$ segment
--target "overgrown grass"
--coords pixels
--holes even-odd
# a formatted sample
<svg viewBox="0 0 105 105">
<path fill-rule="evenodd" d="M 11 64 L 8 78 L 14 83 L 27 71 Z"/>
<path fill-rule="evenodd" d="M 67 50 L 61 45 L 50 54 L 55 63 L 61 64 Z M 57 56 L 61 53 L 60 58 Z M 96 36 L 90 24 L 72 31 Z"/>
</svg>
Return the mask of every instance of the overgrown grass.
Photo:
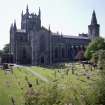
<svg viewBox="0 0 105 105">
<path fill-rule="evenodd" d="M 94 102 L 95 98 L 96 99 L 94 91 L 94 86 L 93 84 L 99 79 L 98 72 L 95 70 L 91 71 L 87 65 L 85 70 L 82 66 L 78 64 L 74 64 L 75 66 L 75 72 L 76 73 L 72 74 L 72 70 L 71 66 L 67 66 L 67 67 L 61 69 L 59 68 L 53 68 L 35 67 L 27 67 L 34 72 L 36 72 L 43 76 L 49 80 L 49 82 L 47 85 L 45 82 L 41 81 L 41 79 L 37 77 L 30 72 L 26 70 L 26 67 L 16 68 L 15 68 L 13 73 L 5 74 L 3 70 L 0 70 L 0 105 L 12 105 L 11 97 L 13 97 L 15 101 L 16 105 L 24 105 L 25 101 L 24 100 L 25 91 L 26 92 L 28 88 L 27 80 L 26 82 L 26 77 L 27 77 L 29 82 L 32 84 L 34 89 L 38 91 L 48 92 L 48 90 L 50 87 L 50 85 L 56 81 L 58 88 L 62 90 L 61 92 L 63 96 L 61 97 L 63 97 L 61 101 L 67 102 L 68 101 L 72 102 L 70 103 L 75 103 L 74 105 L 85 105 L 87 100 L 92 102 L 89 102 L 93 105 L 92 101 Z M 84 74 L 88 72 L 90 74 L 91 74 L 90 78 L 86 78 L 88 77 Z M 68 74 L 67 72 L 68 69 Z M 46 94 L 48 93 L 43 93 Z M 75 101 L 76 99 L 77 101 Z M 77 103 L 78 101 L 78 104 Z"/>
</svg>

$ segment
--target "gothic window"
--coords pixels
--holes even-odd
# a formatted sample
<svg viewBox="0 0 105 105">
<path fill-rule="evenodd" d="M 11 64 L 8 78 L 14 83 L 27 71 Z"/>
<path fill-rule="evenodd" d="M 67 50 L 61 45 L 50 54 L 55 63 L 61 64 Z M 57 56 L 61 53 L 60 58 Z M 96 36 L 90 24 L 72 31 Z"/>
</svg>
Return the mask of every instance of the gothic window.
<svg viewBox="0 0 105 105">
<path fill-rule="evenodd" d="M 64 59 L 65 55 L 65 50 L 66 49 L 62 48 L 62 56 Z"/>
<path fill-rule="evenodd" d="M 45 51 L 46 47 L 46 40 L 44 35 L 43 34 L 40 38 L 40 50 L 41 52 Z"/>
<path fill-rule="evenodd" d="M 23 37 L 21 35 L 20 37 L 20 41 L 23 41 Z"/>
<path fill-rule="evenodd" d="M 24 47 L 22 52 L 22 54 L 21 52 L 22 58 L 21 57 L 22 60 L 26 59 L 27 55 L 26 50 Z"/>
<path fill-rule="evenodd" d="M 70 48 L 68 48 L 68 54 L 69 58 L 72 51 L 72 49 Z"/>
<path fill-rule="evenodd" d="M 59 56 L 59 49 L 57 48 L 56 47 L 54 52 L 55 54 L 55 58 L 58 58 Z"/>
</svg>

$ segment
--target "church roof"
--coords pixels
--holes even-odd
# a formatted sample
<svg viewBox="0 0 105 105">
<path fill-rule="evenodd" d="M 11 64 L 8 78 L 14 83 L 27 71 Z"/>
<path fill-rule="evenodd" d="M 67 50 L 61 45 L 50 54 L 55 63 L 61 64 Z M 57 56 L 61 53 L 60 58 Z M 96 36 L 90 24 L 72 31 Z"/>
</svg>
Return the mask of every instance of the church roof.
<svg viewBox="0 0 105 105">
<path fill-rule="evenodd" d="M 66 35 L 61 36 L 64 38 L 68 38 L 77 39 L 89 39 L 89 37 L 76 36 Z"/>
<path fill-rule="evenodd" d="M 72 39 L 87 39 L 88 41 L 89 37 L 78 36 L 68 35 L 61 35 L 53 34 L 54 37 L 59 37 Z"/>
<path fill-rule="evenodd" d="M 97 20 L 95 10 L 94 10 L 92 15 L 91 24 L 92 25 L 97 24 Z"/>
</svg>

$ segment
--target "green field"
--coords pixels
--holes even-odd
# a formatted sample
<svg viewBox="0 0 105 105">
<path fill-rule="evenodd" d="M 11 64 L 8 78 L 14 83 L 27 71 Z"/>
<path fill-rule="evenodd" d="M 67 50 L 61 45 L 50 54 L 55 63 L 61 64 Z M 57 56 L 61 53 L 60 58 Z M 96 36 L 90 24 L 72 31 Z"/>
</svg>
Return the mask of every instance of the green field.
<svg viewBox="0 0 105 105">
<path fill-rule="evenodd" d="M 0 105 L 13 105 L 12 101 L 14 100 L 15 105 L 24 105 L 25 101 L 24 96 L 25 98 L 25 93 L 26 93 L 29 87 L 28 86 L 26 78 L 27 78 L 29 82 L 33 85 L 33 89 L 38 92 L 41 93 L 41 96 L 43 100 L 49 100 L 52 98 L 51 96 L 53 92 L 51 90 L 52 85 L 56 84 L 57 85 L 58 93 L 59 91 L 61 101 L 65 104 L 68 103 L 73 103 L 73 105 L 85 105 L 88 100 L 88 102 L 90 101 L 91 105 L 93 105 L 95 105 L 91 103 L 96 99 L 95 91 L 94 93 L 95 87 L 95 82 L 99 79 L 98 71 L 96 70 L 91 71 L 89 67 L 87 65 L 85 69 L 80 64 L 76 63 L 75 65 L 74 63 L 74 69 L 73 67 L 74 74 L 72 74 L 72 68 L 71 64 L 67 64 L 63 67 L 48 67 L 50 68 L 44 67 L 46 68 L 42 67 L 16 67 L 13 69 L 13 73 L 9 72 L 5 72 L 2 70 L 0 70 Z M 50 91 L 50 95 L 46 93 Z M 47 104 L 42 104 L 45 105 L 49 105 Z M 54 104 L 52 105 L 56 105 L 58 104 Z M 55 98 L 60 98 L 58 97 L 57 97 Z M 61 104 L 60 104 L 58 105 L 63 105 Z M 90 104 L 88 104 L 86 105 L 90 105 Z"/>
</svg>

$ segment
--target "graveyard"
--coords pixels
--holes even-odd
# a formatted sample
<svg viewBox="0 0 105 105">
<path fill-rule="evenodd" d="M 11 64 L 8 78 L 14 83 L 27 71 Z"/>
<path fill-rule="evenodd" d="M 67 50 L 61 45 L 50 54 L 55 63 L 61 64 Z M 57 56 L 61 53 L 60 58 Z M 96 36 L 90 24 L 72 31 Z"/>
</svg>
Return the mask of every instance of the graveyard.
<svg viewBox="0 0 105 105">
<path fill-rule="evenodd" d="M 40 95 L 34 99 L 37 99 L 37 105 L 45 105 L 49 105 L 49 103 L 52 103 L 51 105 L 63 105 L 67 103 L 67 105 L 68 105 L 68 103 L 75 105 L 85 105 L 87 101 L 88 102 L 92 103 L 96 98 L 95 93 L 95 89 L 94 85 L 96 81 L 100 79 L 100 77 L 98 74 L 98 70 L 93 68 L 91 70 L 89 66 L 90 65 L 85 65 L 85 67 L 83 67 L 83 65 L 79 63 L 75 63 L 71 64 L 72 63 L 67 63 L 62 65 L 53 67 L 36 67 L 32 66 L 32 67 L 23 66 L 13 67 L 13 71 L 12 72 L 7 70 L 7 71 L 0 69 L 0 105 L 25 105 L 25 99 L 27 91 L 29 88 L 29 84 L 31 84 L 34 91 L 38 94 Z M 58 101 L 59 100 L 60 102 L 53 104 L 52 100 Z M 47 100 L 52 101 L 46 104 Z M 52 99 L 55 98 L 57 99 Z M 59 104 L 62 103 L 64 104 Z M 89 98 L 90 96 L 90 100 Z"/>
</svg>

